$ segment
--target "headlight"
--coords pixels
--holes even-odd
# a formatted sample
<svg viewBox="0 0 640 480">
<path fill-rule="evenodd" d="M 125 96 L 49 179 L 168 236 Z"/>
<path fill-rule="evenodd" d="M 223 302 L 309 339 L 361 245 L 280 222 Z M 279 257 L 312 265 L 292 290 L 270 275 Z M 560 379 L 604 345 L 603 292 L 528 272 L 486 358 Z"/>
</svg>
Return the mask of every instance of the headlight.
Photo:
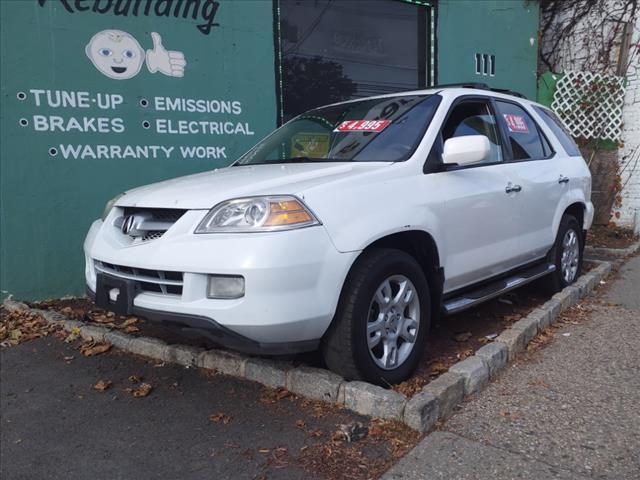
<svg viewBox="0 0 640 480">
<path fill-rule="evenodd" d="M 295 229 L 320 224 L 318 220 L 302 201 L 293 196 L 262 196 L 236 199 L 220 203 L 211 210 L 196 229 L 195 233 L 225 233 L 258 232 Z"/>
<path fill-rule="evenodd" d="M 115 204 L 124 194 L 125 193 L 121 193 L 107 202 L 104 209 L 101 219 L 104 221 L 111 211 L 115 205 Z"/>
</svg>

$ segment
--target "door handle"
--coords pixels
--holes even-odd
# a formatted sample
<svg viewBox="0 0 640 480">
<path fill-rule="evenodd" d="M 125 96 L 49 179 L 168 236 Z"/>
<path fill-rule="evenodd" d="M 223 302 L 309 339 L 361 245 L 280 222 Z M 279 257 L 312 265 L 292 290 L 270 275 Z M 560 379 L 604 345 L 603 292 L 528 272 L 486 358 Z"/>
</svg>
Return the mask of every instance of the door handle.
<svg viewBox="0 0 640 480">
<path fill-rule="evenodd" d="M 510 183 L 506 186 L 505 191 L 507 194 L 512 193 L 516 193 L 521 191 L 522 189 L 523 188 L 519 185 L 514 185 L 511 183 Z"/>
<path fill-rule="evenodd" d="M 566 177 L 562 175 L 560 175 L 558 182 L 560 184 L 565 184 L 569 183 L 570 180 L 569 177 Z"/>
</svg>

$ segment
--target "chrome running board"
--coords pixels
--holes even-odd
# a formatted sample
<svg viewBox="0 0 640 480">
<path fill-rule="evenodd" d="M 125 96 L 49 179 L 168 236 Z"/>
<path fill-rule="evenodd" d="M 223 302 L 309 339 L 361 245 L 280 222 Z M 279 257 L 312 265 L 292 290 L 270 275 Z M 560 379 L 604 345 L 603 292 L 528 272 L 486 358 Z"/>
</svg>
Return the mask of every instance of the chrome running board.
<svg viewBox="0 0 640 480">
<path fill-rule="evenodd" d="M 443 309 L 447 315 L 454 314 L 477 305 L 483 302 L 501 295 L 505 293 L 529 283 L 556 270 L 555 264 L 546 263 L 538 265 L 515 275 L 499 280 L 490 283 L 476 290 L 470 291 L 461 295 L 444 301 Z"/>
</svg>

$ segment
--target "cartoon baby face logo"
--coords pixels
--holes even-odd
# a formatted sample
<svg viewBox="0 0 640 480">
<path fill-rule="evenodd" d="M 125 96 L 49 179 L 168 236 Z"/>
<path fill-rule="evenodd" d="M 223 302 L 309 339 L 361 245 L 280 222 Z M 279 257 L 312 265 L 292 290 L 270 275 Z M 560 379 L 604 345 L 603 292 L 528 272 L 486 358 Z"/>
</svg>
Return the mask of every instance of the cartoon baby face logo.
<svg viewBox="0 0 640 480">
<path fill-rule="evenodd" d="M 85 49 L 87 55 L 94 65 L 100 72 L 109 77 L 120 80 L 131 78 L 138 74 L 144 61 L 145 53 L 136 39 L 129 34 L 125 32 L 117 30 L 105 30 L 94 35 Z"/>
<path fill-rule="evenodd" d="M 167 76 L 180 77 L 184 76 L 184 70 L 186 66 L 186 60 L 183 53 L 178 51 L 168 51 L 162 44 L 162 37 L 156 32 L 151 33 L 153 48 L 145 52 L 137 40 L 127 32 L 116 30 L 105 30 L 95 34 L 85 48 L 86 54 L 98 71 L 111 78 L 119 80 L 131 79 L 138 74 L 146 60 L 146 66 L 151 73 L 160 72 Z"/>
</svg>

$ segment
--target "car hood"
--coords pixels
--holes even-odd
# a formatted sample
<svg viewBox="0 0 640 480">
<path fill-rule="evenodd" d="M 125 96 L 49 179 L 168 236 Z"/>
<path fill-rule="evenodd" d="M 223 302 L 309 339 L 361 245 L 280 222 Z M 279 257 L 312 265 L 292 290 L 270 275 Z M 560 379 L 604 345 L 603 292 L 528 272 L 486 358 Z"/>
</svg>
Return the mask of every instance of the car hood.
<svg viewBox="0 0 640 480">
<path fill-rule="evenodd" d="M 208 209 L 222 201 L 245 196 L 280 194 L 303 194 L 305 189 L 347 177 L 363 174 L 390 164 L 378 162 L 352 163 L 313 163 L 258 165 L 229 167 L 173 179 L 133 189 L 120 198 L 116 205 L 121 206 L 159 208 Z"/>
</svg>

